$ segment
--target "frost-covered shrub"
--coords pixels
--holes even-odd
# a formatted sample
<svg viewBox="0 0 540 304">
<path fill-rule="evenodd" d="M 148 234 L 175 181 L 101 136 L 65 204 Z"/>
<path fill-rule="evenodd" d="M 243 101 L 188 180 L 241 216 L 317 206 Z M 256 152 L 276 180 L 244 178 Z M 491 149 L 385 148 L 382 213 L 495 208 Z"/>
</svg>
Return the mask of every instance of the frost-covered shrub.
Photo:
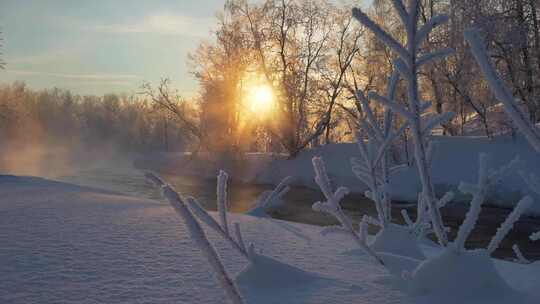
<svg viewBox="0 0 540 304">
<path fill-rule="evenodd" d="M 408 125 L 406 122 L 398 131 L 393 131 L 394 119 L 393 120 L 394 113 L 389 109 L 386 110 L 382 124 L 376 118 L 370 105 L 369 101 L 361 91 L 357 91 L 356 97 L 362 106 L 362 110 L 365 116 L 359 120 L 360 127 L 357 136 L 357 143 L 361 158 L 351 158 L 352 170 L 356 177 L 368 186 L 369 190 L 365 192 L 366 197 L 370 198 L 375 204 L 378 216 L 379 225 L 383 228 L 387 226 L 391 221 L 391 196 L 389 186 L 391 172 L 392 173 L 396 171 L 402 166 L 390 167 L 389 162 L 388 152 L 396 138 L 402 134 Z M 399 74 L 394 72 L 389 81 L 387 96 L 388 99 L 393 100 L 399 78 Z"/>
<path fill-rule="evenodd" d="M 514 209 L 500 226 L 487 247 L 483 249 L 469 250 L 465 249 L 465 242 L 474 228 L 481 210 L 481 206 L 490 188 L 498 183 L 501 178 L 513 170 L 519 162 L 517 158 L 507 165 L 495 170 L 488 170 L 487 154 L 480 154 L 480 163 L 477 184 L 461 183 L 459 187 L 460 191 L 472 194 L 471 206 L 464 221 L 460 227 L 456 239 L 446 247 L 440 255 L 424 260 L 413 272 L 404 272 L 402 276 L 413 294 L 436 294 L 457 297 L 464 297 L 489 294 L 495 292 L 511 291 L 511 289 L 505 282 L 494 266 L 493 261 L 490 256 L 498 247 L 503 239 L 512 228 L 519 217 L 532 202 L 531 197 L 527 196 L 520 200 Z"/>
<path fill-rule="evenodd" d="M 360 120 L 360 129 L 356 139 L 361 158 L 351 158 L 353 174 L 368 186 L 369 190 L 364 194 L 374 202 L 377 213 L 377 219 L 364 218 L 368 224 L 378 226 L 380 230 L 369 245 L 373 251 L 391 253 L 421 259 L 425 258 L 418 245 L 413 229 L 392 223 L 392 215 L 391 194 L 389 189 L 390 175 L 404 166 L 398 166 L 390 167 L 389 162 L 388 152 L 394 141 L 407 128 L 408 123 L 403 124 L 397 131 L 393 131 L 394 115 L 390 109 L 386 110 L 382 124 L 376 119 L 368 99 L 359 91 L 357 97 L 361 104 L 365 117 Z M 400 74 L 394 72 L 389 81 L 387 98 L 393 101 Z"/>
<path fill-rule="evenodd" d="M 450 120 L 454 114 L 450 112 L 431 116 L 424 120 L 425 114 L 431 103 L 421 101 L 418 90 L 418 75 L 421 68 L 437 59 L 444 58 L 453 51 L 449 49 L 438 50 L 428 53 L 420 53 L 420 47 L 434 28 L 446 22 L 449 17 L 442 15 L 437 15 L 426 21 L 422 27 L 418 28 L 420 1 L 416 0 L 409 1 L 408 7 L 400 0 L 393 0 L 392 2 L 406 31 L 407 40 L 405 44 L 401 44 L 372 20 L 360 8 L 353 8 L 353 16 L 372 32 L 380 41 L 384 43 L 399 56 L 394 61 L 394 67 L 407 82 L 407 107 L 393 99 L 371 92 L 367 95 L 372 99 L 382 104 L 405 119 L 409 125 L 413 140 L 415 161 L 423 188 L 419 196 L 419 213 L 426 209 L 435 233 L 441 245 L 446 246 L 448 242 L 447 237 L 438 205 L 440 203 L 435 194 L 431 176 L 431 163 L 433 148 L 429 140 L 432 129 L 437 126 Z M 425 218 L 419 215 L 422 222 Z"/>
<path fill-rule="evenodd" d="M 312 206 L 313 210 L 326 213 L 338 219 L 339 225 L 326 227 L 321 233 L 324 235 L 332 233 L 335 234 L 343 234 L 349 236 L 368 254 L 376 260 L 379 264 L 384 265 L 383 261 L 367 244 L 367 219 L 365 216 L 359 227 L 358 231 L 353 228 L 352 220 L 344 213 L 340 205 L 340 201 L 350 192 L 346 187 L 340 187 L 335 191 L 333 191 L 322 157 L 314 157 L 312 161 L 315 173 L 315 181 L 320 188 L 327 201 L 317 202 Z"/>
</svg>

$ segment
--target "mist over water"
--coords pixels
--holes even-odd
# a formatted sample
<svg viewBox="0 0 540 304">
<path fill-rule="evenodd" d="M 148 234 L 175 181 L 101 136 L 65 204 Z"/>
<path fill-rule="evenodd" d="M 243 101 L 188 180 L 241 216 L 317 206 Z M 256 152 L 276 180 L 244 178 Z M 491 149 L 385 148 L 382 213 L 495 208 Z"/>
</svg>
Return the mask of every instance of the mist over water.
<svg viewBox="0 0 540 304">
<path fill-rule="evenodd" d="M 3 149 L 0 160 L 0 174 L 27 175 L 41 177 L 88 187 L 103 189 L 141 198 L 157 200 L 164 202 L 158 190 L 144 178 L 144 171 L 136 168 L 134 164 L 135 159 L 140 158 L 143 153 L 127 153 L 114 149 L 113 145 L 96 145 L 89 147 L 82 145 L 73 146 L 47 145 L 27 142 L 23 145 L 9 145 L 12 149 Z M 162 177 L 184 196 L 191 196 L 197 198 L 206 209 L 215 210 L 216 188 L 215 184 L 216 180 L 190 176 L 185 176 L 171 172 L 161 173 Z M 257 198 L 262 192 L 271 188 L 270 186 L 231 183 L 229 187 L 230 201 L 230 211 L 235 212 L 245 212 L 252 208 Z"/>
</svg>

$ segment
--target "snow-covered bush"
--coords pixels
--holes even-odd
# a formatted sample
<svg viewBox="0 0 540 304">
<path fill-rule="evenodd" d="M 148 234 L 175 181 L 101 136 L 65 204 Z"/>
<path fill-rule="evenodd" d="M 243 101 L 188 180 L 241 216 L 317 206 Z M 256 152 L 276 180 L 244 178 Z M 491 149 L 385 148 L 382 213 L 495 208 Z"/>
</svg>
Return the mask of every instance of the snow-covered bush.
<svg viewBox="0 0 540 304">
<path fill-rule="evenodd" d="M 226 270 L 216 251 L 208 239 L 204 231 L 188 208 L 186 204 L 179 194 L 169 185 L 162 181 L 160 178 L 153 174 L 147 173 L 145 177 L 161 189 L 162 194 L 169 202 L 176 212 L 180 215 L 184 222 L 191 238 L 199 248 L 206 258 L 213 270 L 217 278 L 219 283 L 226 293 L 231 302 L 235 304 L 243 304 L 245 302 L 233 280 L 231 279 Z"/>
<path fill-rule="evenodd" d="M 239 223 L 233 223 L 234 237 L 231 234 L 229 224 L 227 186 L 228 176 L 226 172 L 220 170 L 217 180 L 217 204 L 219 223 L 204 209 L 200 205 L 195 198 L 189 197 L 187 199 L 188 205 L 193 214 L 222 237 L 242 256 L 249 262 L 246 268 L 241 271 L 235 279 L 242 286 L 247 286 L 251 288 L 270 290 L 274 288 L 278 289 L 283 287 L 285 281 L 298 283 L 318 280 L 319 276 L 305 271 L 288 264 L 279 261 L 256 251 L 253 244 L 246 245 Z M 258 213 L 264 212 L 264 208 L 272 204 L 273 200 L 278 199 L 286 193 L 289 189 L 287 185 L 291 182 L 291 178 L 287 177 L 273 190 L 259 206 L 262 210 Z M 289 280 L 283 280 L 286 276 Z"/>
<path fill-rule="evenodd" d="M 333 191 L 322 157 L 314 157 L 312 160 L 315 173 L 315 181 L 321 190 L 327 201 L 317 202 L 312 206 L 313 210 L 326 213 L 333 216 L 338 220 L 339 224 L 338 226 L 330 226 L 323 229 L 322 234 L 324 235 L 332 233 L 348 235 L 368 254 L 376 260 L 379 264 L 384 265 L 383 260 L 371 249 L 367 243 L 367 219 L 365 216 L 360 224 L 358 230 L 355 230 L 353 226 L 352 221 L 343 211 L 340 205 L 340 201 L 350 192 L 346 187 L 340 187 L 335 191 Z"/>
<path fill-rule="evenodd" d="M 486 51 L 484 43 L 477 29 L 472 28 L 465 31 L 465 38 L 471 47 L 472 52 L 484 75 L 495 97 L 503 104 L 505 112 L 511 119 L 533 148 L 540 154 L 540 135 L 538 131 L 530 121 L 525 118 L 522 112 L 521 112 L 511 91 L 504 83 L 491 63 Z"/>
<path fill-rule="evenodd" d="M 376 118 L 370 105 L 369 101 L 361 91 L 357 91 L 357 99 L 361 104 L 366 117 L 359 119 L 360 127 L 357 136 L 357 143 L 360 153 L 361 158 L 351 158 L 352 169 L 355 176 L 368 186 L 369 190 L 365 192 L 366 197 L 374 201 L 378 216 L 379 225 L 383 228 L 387 226 L 391 221 L 391 201 L 389 188 L 390 174 L 400 168 L 401 166 L 390 168 L 388 157 L 388 152 L 394 141 L 407 127 L 409 123 L 406 123 L 396 131 L 393 131 L 394 115 L 390 109 L 386 109 L 382 124 Z M 399 78 L 399 74 L 394 72 L 389 81 L 387 97 L 390 101 L 394 99 L 396 89 Z"/>
<path fill-rule="evenodd" d="M 366 218 L 368 224 L 378 226 L 380 230 L 369 245 L 371 249 L 377 252 L 385 252 L 420 259 L 426 258 L 418 246 L 413 227 L 402 226 L 392 223 L 392 214 L 391 195 L 389 187 L 390 175 L 403 167 L 403 165 L 391 167 L 389 163 L 389 157 L 388 153 L 395 139 L 403 133 L 410 123 L 406 122 L 394 132 L 394 114 L 388 107 L 385 112 L 383 121 L 379 122 L 375 117 L 368 98 L 361 91 L 357 91 L 357 99 L 361 104 L 365 117 L 360 120 L 360 126 L 357 138 L 357 143 L 361 158 L 351 158 L 352 170 L 356 177 L 368 186 L 369 190 L 364 194 L 374 202 L 377 213 L 377 219 Z M 399 80 L 399 73 L 394 72 L 390 78 L 386 98 L 394 100 L 397 84 Z"/>
<path fill-rule="evenodd" d="M 435 194 L 431 176 L 431 163 L 433 148 L 429 140 L 429 136 L 434 127 L 449 120 L 453 117 L 453 113 L 449 112 L 438 115 L 432 115 L 428 120 L 423 119 L 425 113 L 430 106 L 429 102 L 421 102 L 418 90 L 418 74 L 421 68 L 434 60 L 444 58 L 453 51 L 449 49 L 444 49 L 422 54 L 419 51 L 422 44 L 433 29 L 447 21 L 449 17 L 442 15 L 437 15 L 428 20 L 422 27 L 418 28 L 420 4 L 418 0 L 409 1 L 408 7 L 400 0 L 393 0 L 392 2 L 406 30 L 407 42 L 403 45 L 386 32 L 372 20 L 360 8 L 353 8 L 353 16 L 366 27 L 374 33 L 376 37 L 394 51 L 399 56 L 394 61 L 394 67 L 407 82 L 407 107 L 394 100 L 371 91 L 368 95 L 370 98 L 384 105 L 394 112 L 403 117 L 408 123 L 413 138 L 415 162 L 417 167 L 422 185 L 422 190 L 419 196 L 419 212 L 426 207 L 435 233 L 441 245 L 446 246 L 448 242 L 441 215 L 438 207 L 440 203 Z"/>
<path fill-rule="evenodd" d="M 486 249 L 466 250 L 465 243 L 476 223 L 481 210 L 481 206 L 490 188 L 495 185 L 507 174 L 514 170 L 518 163 L 518 159 L 513 160 L 507 165 L 495 170 L 488 170 L 487 154 L 480 154 L 478 179 L 477 184 L 461 183 L 459 187 L 460 191 L 472 194 L 471 205 L 465 219 L 459 229 L 456 239 L 445 248 L 442 254 L 428 259 L 423 262 L 412 272 L 406 272 L 402 274 L 403 278 L 408 284 L 413 294 L 423 294 L 427 293 L 434 294 L 451 295 L 458 298 L 489 294 L 496 292 L 512 291 L 496 269 L 490 256 L 498 247 L 503 239 L 512 228 L 519 217 L 532 202 L 531 196 L 524 196 L 498 229 Z"/>
</svg>

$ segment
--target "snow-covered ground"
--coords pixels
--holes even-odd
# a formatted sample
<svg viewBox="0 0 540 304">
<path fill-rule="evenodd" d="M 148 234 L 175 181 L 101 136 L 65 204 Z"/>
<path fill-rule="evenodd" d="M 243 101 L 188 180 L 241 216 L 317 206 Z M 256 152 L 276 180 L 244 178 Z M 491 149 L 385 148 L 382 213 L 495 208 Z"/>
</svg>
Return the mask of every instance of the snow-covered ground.
<svg viewBox="0 0 540 304">
<path fill-rule="evenodd" d="M 187 234 L 183 223 L 170 206 L 158 201 L 138 199 L 113 192 L 82 187 L 30 177 L 0 176 L 0 303 L 225 303 L 224 294 L 215 281 L 210 268 Z M 400 286 L 395 278 L 358 251 L 353 242 L 342 236 L 320 236 L 321 227 L 291 223 L 242 215 L 232 215 L 231 220 L 241 223 L 246 240 L 254 243 L 267 255 L 301 269 L 309 274 L 303 281 L 296 281 L 295 276 L 284 272 L 275 278 L 271 271 L 254 274 L 248 272 L 237 278 L 242 292 L 249 303 L 373 303 L 382 304 L 393 303 L 430 304 L 455 303 L 453 298 L 442 299 L 426 296 L 410 297 Z M 526 299 L 495 292 L 481 300 L 475 300 L 468 303 L 538 303 L 540 299 L 540 264 L 523 265 L 496 260 L 496 267 L 511 286 L 533 298 Z M 224 260 L 227 269 L 235 278 L 248 264 L 216 235 L 207 230 L 211 240 Z M 422 248 L 428 257 L 439 253 L 437 248 L 426 245 Z"/>
<path fill-rule="evenodd" d="M 442 196 L 449 189 L 455 190 L 456 196 L 455 201 L 467 202 L 470 198 L 458 193 L 457 186 L 461 181 L 472 182 L 477 181 L 479 153 L 485 152 L 490 155 L 490 168 L 497 168 L 506 164 L 518 155 L 523 162 L 520 168 L 526 172 L 539 174 L 540 170 L 540 155 L 534 151 L 522 137 L 500 136 L 492 140 L 485 137 L 454 137 L 438 136 L 433 139 L 438 143 L 433 162 L 433 180 L 438 194 Z M 356 144 L 343 143 L 327 145 L 316 149 L 306 150 L 294 159 L 288 160 L 278 155 L 248 154 L 239 166 L 239 170 L 231 170 L 233 177 L 247 182 L 277 184 L 284 176 L 293 176 L 296 184 L 316 189 L 311 161 L 314 156 L 322 156 L 328 168 L 328 172 L 334 184 L 346 186 L 353 192 L 362 193 L 368 188 L 353 175 L 349 158 L 360 156 Z M 136 161 L 137 167 L 159 171 L 165 170 L 177 174 L 194 174 L 209 177 L 215 177 L 220 166 L 207 166 L 209 162 L 199 162 L 178 154 L 159 154 L 145 157 Z M 514 206 L 524 193 L 530 193 L 517 171 L 502 180 L 500 184 L 490 192 L 487 203 L 507 207 Z M 416 167 L 413 166 L 397 173 L 390 179 L 393 199 L 403 201 L 416 202 L 418 193 L 421 188 Z M 540 216 L 540 197 L 532 194 L 537 202 L 526 213 Z"/>
</svg>

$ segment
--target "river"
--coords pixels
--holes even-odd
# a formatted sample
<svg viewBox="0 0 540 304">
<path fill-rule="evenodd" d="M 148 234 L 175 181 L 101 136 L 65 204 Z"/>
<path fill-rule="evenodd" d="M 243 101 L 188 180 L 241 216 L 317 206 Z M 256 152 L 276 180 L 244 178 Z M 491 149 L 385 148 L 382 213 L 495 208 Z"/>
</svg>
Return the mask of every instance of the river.
<svg viewBox="0 0 540 304">
<path fill-rule="evenodd" d="M 145 179 L 142 171 L 136 169 L 129 165 L 119 165 L 107 163 L 100 165 L 76 170 L 64 175 L 56 176 L 55 179 L 80 185 L 105 189 L 143 198 L 162 200 L 158 191 L 150 184 Z M 336 224 L 335 220 L 327 215 L 315 212 L 311 208 L 311 204 L 323 198 L 319 192 L 311 189 L 300 187 L 295 187 L 285 196 L 285 206 L 271 215 L 275 218 L 297 222 L 319 225 Z M 540 244 L 531 242 L 527 237 L 530 233 L 540 230 L 540 218 L 522 217 L 515 226 L 513 230 L 503 242 L 501 248 L 495 252 L 495 256 L 511 260 L 514 256 L 510 246 L 517 243 L 529 259 L 540 259 Z M 216 180 L 207 180 L 193 177 L 164 174 L 163 178 L 182 194 L 195 197 L 207 210 L 216 210 L 215 200 Z M 477 225 L 467 243 L 468 247 L 485 247 L 495 233 L 498 226 L 505 218 L 509 210 L 488 206 L 484 206 Z M 229 187 L 229 207 L 232 212 L 245 212 L 251 208 L 259 195 L 265 190 L 272 189 L 267 185 L 259 185 L 232 183 Z M 365 214 L 376 216 L 376 211 L 372 203 L 362 195 L 351 194 L 343 202 L 343 207 L 356 222 Z M 461 222 L 467 210 L 466 206 L 458 204 L 451 204 L 443 209 L 444 223 L 451 228 L 450 238 L 454 237 Z M 402 208 L 409 209 L 409 214 L 414 215 L 414 206 L 403 204 L 393 208 L 393 217 L 396 222 L 402 223 L 400 212 Z M 375 233 L 376 229 L 369 232 Z"/>
</svg>

